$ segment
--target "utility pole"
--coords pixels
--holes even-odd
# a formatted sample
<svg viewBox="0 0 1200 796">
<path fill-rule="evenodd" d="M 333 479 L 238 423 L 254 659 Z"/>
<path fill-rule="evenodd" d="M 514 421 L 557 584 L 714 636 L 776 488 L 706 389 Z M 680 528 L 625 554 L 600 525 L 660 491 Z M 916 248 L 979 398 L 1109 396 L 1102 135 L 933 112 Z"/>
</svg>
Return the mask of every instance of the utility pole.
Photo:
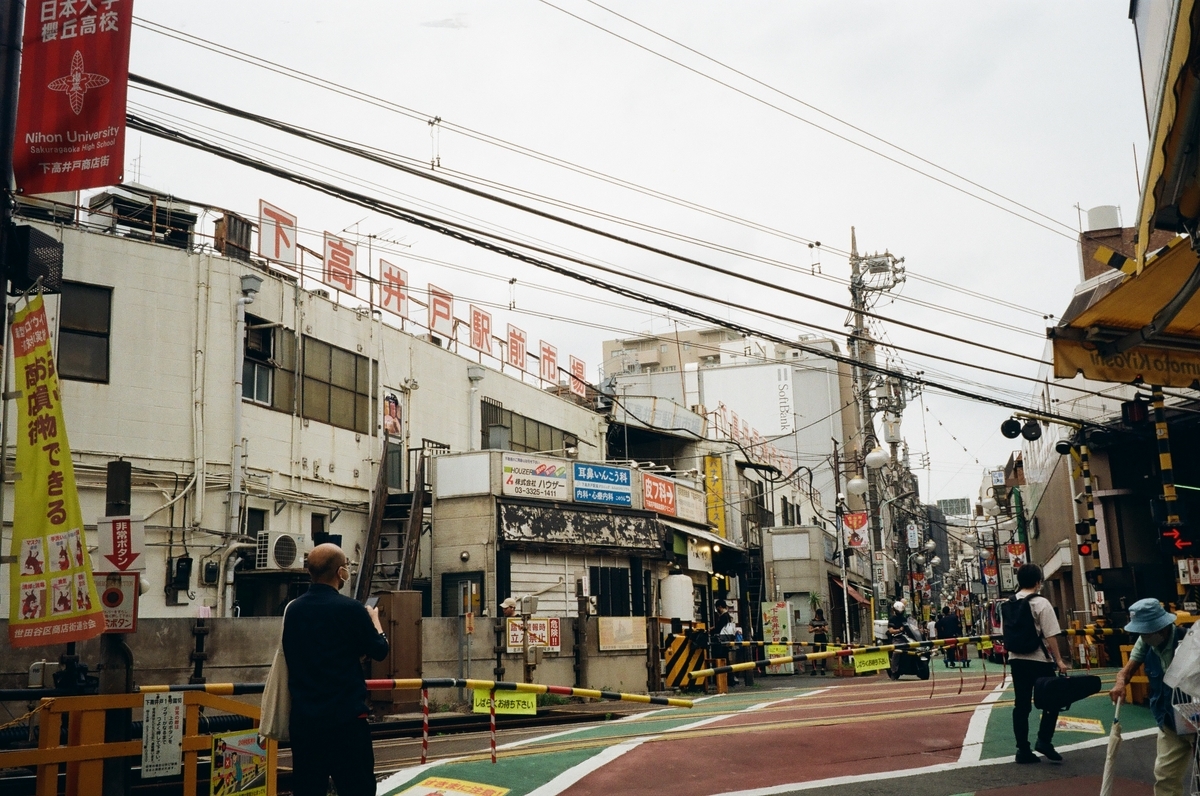
<svg viewBox="0 0 1200 796">
<path fill-rule="evenodd" d="M 869 294 L 890 291 L 904 280 L 903 258 L 896 258 L 887 251 L 861 257 L 857 251 L 856 230 L 851 227 L 850 268 L 851 315 L 847 323 L 852 329 L 849 348 L 853 359 L 853 388 L 858 411 L 857 421 L 864 455 L 874 449 L 878 444 L 874 428 L 874 413 L 881 409 L 889 409 L 898 429 L 899 415 L 903 408 L 903 385 L 895 385 L 902 398 L 894 401 L 890 394 L 880 402 L 881 406 L 873 406 L 871 393 L 873 378 L 864 365 L 875 364 L 874 343 L 865 322 L 865 314 L 869 307 Z M 874 581 L 874 552 L 883 549 L 881 506 L 882 478 L 870 467 L 864 467 L 863 477 L 867 480 L 866 506 L 870 525 L 869 537 L 871 553 L 873 590 L 879 593 L 882 585 Z M 897 445 L 890 443 L 891 459 L 895 462 Z"/>
</svg>

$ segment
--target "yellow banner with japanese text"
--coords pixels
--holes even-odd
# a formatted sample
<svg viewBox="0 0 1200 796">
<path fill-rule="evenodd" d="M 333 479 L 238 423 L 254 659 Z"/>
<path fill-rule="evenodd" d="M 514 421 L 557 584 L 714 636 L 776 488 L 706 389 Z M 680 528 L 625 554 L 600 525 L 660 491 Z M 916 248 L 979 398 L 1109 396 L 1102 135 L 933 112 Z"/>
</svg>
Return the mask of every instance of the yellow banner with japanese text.
<svg viewBox="0 0 1200 796">
<path fill-rule="evenodd" d="M 1080 342 L 1056 338 L 1053 343 L 1054 374 L 1056 378 L 1072 378 L 1081 373 L 1087 379 L 1129 384 L 1137 381 L 1167 387 L 1187 388 L 1200 381 L 1200 353 L 1170 350 L 1148 346 L 1139 346 L 1127 352 L 1104 357 L 1097 351 Z"/>
<path fill-rule="evenodd" d="M 103 613 L 94 584 L 63 415 L 46 314 L 41 296 L 36 297 L 14 315 L 12 334 L 14 365 L 18 394 L 15 498 L 10 586 L 9 641 L 13 647 L 33 647 L 85 640 L 101 634 L 104 629 Z"/>
<path fill-rule="evenodd" d="M 723 462 L 719 456 L 704 456 L 706 504 L 707 516 L 710 525 L 714 526 L 718 535 L 728 538 L 728 533 L 726 527 L 726 503 L 724 497 L 725 487 L 723 479 Z"/>
</svg>

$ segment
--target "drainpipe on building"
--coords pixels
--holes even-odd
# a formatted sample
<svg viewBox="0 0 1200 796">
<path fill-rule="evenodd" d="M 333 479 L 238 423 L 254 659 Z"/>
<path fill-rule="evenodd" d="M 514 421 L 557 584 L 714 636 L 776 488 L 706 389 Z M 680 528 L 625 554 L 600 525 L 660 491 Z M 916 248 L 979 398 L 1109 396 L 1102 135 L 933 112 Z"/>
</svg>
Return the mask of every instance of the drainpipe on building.
<svg viewBox="0 0 1200 796">
<path fill-rule="evenodd" d="M 227 534 L 240 537 L 241 521 L 243 437 L 242 430 L 243 406 L 243 372 L 245 356 L 246 306 L 252 303 L 262 284 L 262 277 L 247 274 L 241 277 L 241 296 L 236 303 L 236 323 L 234 343 L 234 382 L 232 412 L 233 434 L 230 486 L 228 500 Z"/>
<path fill-rule="evenodd" d="M 477 451 L 481 449 L 482 421 L 478 395 L 479 383 L 485 378 L 486 370 L 483 366 L 473 365 L 467 367 L 467 376 L 470 383 L 469 396 L 469 438 L 468 451 Z"/>
<path fill-rule="evenodd" d="M 230 616 L 233 603 L 233 575 L 237 565 L 227 571 L 227 565 L 229 557 L 238 550 L 256 550 L 258 545 L 249 543 L 232 542 L 222 551 L 220 559 L 220 576 L 218 588 L 218 603 L 217 616 Z"/>
</svg>

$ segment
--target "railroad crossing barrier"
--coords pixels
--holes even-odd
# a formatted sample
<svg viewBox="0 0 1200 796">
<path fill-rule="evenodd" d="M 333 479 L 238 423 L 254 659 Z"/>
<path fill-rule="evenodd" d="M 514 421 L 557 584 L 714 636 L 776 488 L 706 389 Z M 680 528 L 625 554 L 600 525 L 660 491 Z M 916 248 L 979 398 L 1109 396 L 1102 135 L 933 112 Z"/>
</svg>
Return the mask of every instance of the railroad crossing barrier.
<svg viewBox="0 0 1200 796">
<path fill-rule="evenodd" d="M 66 764 L 66 792 L 75 796 L 102 796 L 104 760 L 142 756 L 143 741 L 104 742 L 106 711 L 142 708 L 145 694 L 182 693 L 184 715 L 182 746 L 183 793 L 196 793 L 199 757 L 213 748 L 211 734 L 198 732 L 201 707 L 252 718 L 256 727 L 261 716 L 259 706 L 227 697 L 263 693 L 264 683 L 216 683 L 208 684 L 144 685 L 134 693 L 43 698 L 30 716 L 39 716 L 39 748 L 0 752 L 0 768 L 35 768 L 37 796 L 57 796 L 60 765 Z M 511 691 L 691 708 L 694 703 L 689 699 L 656 696 L 542 684 L 451 678 L 423 679 L 378 679 L 366 681 L 368 690 L 420 690 L 426 712 L 429 688 L 459 688 L 488 690 L 493 697 L 497 691 Z M 278 743 L 272 739 L 263 739 L 266 756 L 266 793 L 270 796 L 276 795 Z M 490 726 L 491 759 L 495 762 L 495 711 L 493 699 Z M 428 726 L 426 717 L 421 760 L 427 756 Z M 60 741 L 65 716 L 68 729 L 66 744 Z"/>
</svg>

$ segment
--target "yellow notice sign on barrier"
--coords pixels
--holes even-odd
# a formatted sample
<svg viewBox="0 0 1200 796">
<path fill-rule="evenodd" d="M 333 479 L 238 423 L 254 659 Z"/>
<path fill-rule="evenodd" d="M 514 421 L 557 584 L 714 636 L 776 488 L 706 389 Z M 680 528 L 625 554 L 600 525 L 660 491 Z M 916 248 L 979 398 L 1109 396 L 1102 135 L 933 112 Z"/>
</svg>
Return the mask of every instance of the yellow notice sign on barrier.
<svg viewBox="0 0 1200 796">
<path fill-rule="evenodd" d="M 989 640 L 985 639 L 980 641 L 978 645 L 978 649 L 984 651 L 989 650 L 993 648 L 993 642 Z"/>
<path fill-rule="evenodd" d="M 505 690 L 495 692 L 495 712 L 499 714 L 522 715 L 536 715 L 537 709 L 536 699 L 537 694 Z M 473 689 L 473 713 L 490 713 L 489 690 L 483 689 Z"/>
<path fill-rule="evenodd" d="M 853 656 L 855 672 L 858 673 L 871 672 L 890 668 L 890 660 L 889 653 L 884 651 L 878 651 L 876 652 L 867 652 L 857 653 Z"/>
</svg>

